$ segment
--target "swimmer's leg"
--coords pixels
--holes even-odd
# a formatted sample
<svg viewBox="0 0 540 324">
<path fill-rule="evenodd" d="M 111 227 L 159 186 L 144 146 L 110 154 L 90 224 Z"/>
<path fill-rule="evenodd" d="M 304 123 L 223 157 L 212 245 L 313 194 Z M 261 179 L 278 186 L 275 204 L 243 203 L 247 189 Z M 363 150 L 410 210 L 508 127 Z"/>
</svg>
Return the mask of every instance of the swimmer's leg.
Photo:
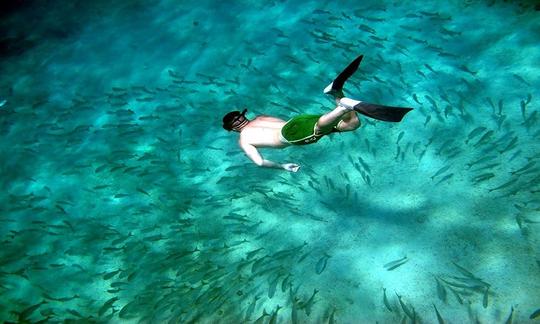
<svg viewBox="0 0 540 324">
<path fill-rule="evenodd" d="M 343 115 L 341 119 L 335 127 L 337 131 L 342 132 L 353 131 L 359 128 L 361 125 L 360 119 L 359 119 L 357 114 L 355 110 L 344 115 Z"/>
<path fill-rule="evenodd" d="M 360 123 L 355 111 L 340 105 L 338 105 L 335 109 L 321 116 L 317 122 L 315 127 L 316 133 L 320 134 L 324 134 L 329 133 L 335 128 L 339 131 L 351 131 L 356 129 L 360 127 Z"/>
<path fill-rule="evenodd" d="M 333 82 L 324 89 L 324 93 L 331 95 L 338 99 L 344 97 L 343 91 L 343 87 L 348 78 L 354 74 L 358 68 L 363 58 L 363 55 L 361 55 L 354 60 L 335 78 Z"/>
</svg>

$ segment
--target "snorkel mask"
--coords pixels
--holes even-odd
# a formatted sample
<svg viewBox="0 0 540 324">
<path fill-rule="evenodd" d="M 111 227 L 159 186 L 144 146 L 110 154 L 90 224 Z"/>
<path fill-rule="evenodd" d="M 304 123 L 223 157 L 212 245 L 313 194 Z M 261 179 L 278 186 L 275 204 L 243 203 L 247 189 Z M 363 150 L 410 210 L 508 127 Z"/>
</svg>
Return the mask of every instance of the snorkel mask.
<svg viewBox="0 0 540 324">
<path fill-rule="evenodd" d="M 223 128 L 228 131 L 235 130 L 235 129 L 244 125 L 248 122 L 248 120 L 245 116 L 247 109 L 244 109 L 242 112 L 238 111 L 233 111 L 226 114 L 223 118 Z"/>
</svg>

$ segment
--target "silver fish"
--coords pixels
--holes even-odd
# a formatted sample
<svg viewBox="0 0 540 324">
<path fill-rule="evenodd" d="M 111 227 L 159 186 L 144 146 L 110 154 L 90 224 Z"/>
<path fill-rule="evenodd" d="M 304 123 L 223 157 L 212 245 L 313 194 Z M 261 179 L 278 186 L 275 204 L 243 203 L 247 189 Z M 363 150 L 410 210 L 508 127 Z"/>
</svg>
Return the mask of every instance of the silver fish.
<svg viewBox="0 0 540 324">
<path fill-rule="evenodd" d="M 529 319 L 535 319 L 540 318 L 540 308 L 536 310 L 530 315 Z"/>
<path fill-rule="evenodd" d="M 445 323 L 444 320 L 439 312 L 436 307 L 434 303 L 433 306 L 435 310 L 437 318 L 439 324 L 443 324 Z"/>
<path fill-rule="evenodd" d="M 260 296 L 256 296 L 252 302 L 247 309 L 246 312 L 245 318 L 244 318 L 246 322 L 250 320 L 251 316 L 253 313 L 254 312 L 257 300 L 260 299 Z"/>
<path fill-rule="evenodd" d="M 327 265 L 327 262 L 328 260 L 331 256 L 325 253 L 324 253 L 323 257 L 320 258 L 316 265 L 316 272 L 317 274 L 321 274 L 325 269 Z"/>
<path fill-rule="evenodd" d="M 454 173 L 451 173 L 445 176 L 436 183 L 436 185 L 438 185 L 448 180 L 454 176 Z"/>
<path fill-rule="evenodd" d="M 449 164 L 441 168 L 432 176 L 431 177 L 432 180 L 436 177 L 447 171 L 449 168 L 450 170 L 451 165 Z"/>
<path fill-rule="evenodd" d="M 388 271 L 390 271 L 408 262 L 408 260 L 407 256 L 403 257 L 403 258 L 386 263 L 384 266 Z"/>
<path fill-rule="evenodd" d="M 438 296 L 441 301 L 446 302 L 447 300 L 447 294 L 446 290 L 444 286 L 436 276 L 435 278 L 437 285 L 437 292 Z"/>
<path fill-rule="evenodd" d="M 466 143 L 470 142 L 469 141 L 483 132 L 488 128 L 481 126 L 474 129 L 468 134 L 467 139 L 465 142 Z"/>
<path fill-rule="evenodd" d="M 385 306 L 390 312 L 394 312 L 393 308 L 391 306 L 390 302 L 388 300 L 386 293 L 386 288 L 383 288 L 383 302 Z"/>
<path fill-rule="evenodd" d="M 411 319 L 413 319 L 415 317 L 413 313 L 414 313 L 414 308 L 413 311 L 410 310 L 403 301 L 402 302 L 401 296 L 396 293 L 399 302 L 405 314 Z"/>
<path fill-rule="evenodd" d="M 511 185 L 515 183 L 520 178 L 516 177 L 512 178 L 512 179 L 497 187 L 489 189 L 489 192 L 496 190 L 503 189 L 510 186 Z"/>
<path fill-rule="evenodd" d="M 512 305 L 511 307 L 511 311 L 507 319 L 506 318 L 505 324 L 512 324 L 513 319 L 513 315 L 514 309 Z"/>
<path fill-rule="evenodd" d="M 478 140 L 478 141 L 475 145 L 474 143 L 474 147 L 478 147 L 480 145 L 484 144 L 489 141 L 492 136 L 495 133 L 493 132 L 495 131 L 491 130 L 487 132 Z"/>
<path fill-rule="evenodd" d="M 396 143 L 397 145 L 399 142 L 403 137 L 405 132 L 403 131 L 401 131 L 398 136 Z"/>
<path fill-rule="evenodd" d="M 278 312 L 282 307 L 279 305 L 277 305 L 277 307 L 275 311 L 273 312 L 271 317 L 268 323 L 269 324 L 273 324 L 277 323 L 278 313 Z"/>
<path fill-rule="evenodd" d="M 527 170 L 534 166 L 536 163 L 536 161 L 530 161 L 528 164 L 519 169 L 515 171 L 512 171 L 511 174 L 513 175 L 517 173 L 517 174 L 522 173 Z"/>
</svg>

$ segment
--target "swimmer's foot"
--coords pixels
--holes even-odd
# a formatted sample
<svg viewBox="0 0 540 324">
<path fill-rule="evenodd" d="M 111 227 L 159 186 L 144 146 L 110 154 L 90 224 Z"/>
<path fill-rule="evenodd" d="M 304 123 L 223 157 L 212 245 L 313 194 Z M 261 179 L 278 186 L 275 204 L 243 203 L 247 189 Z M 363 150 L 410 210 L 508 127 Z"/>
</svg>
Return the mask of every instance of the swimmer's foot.
<svg viewBox="0 0 540 324">
<path fill-rule="evenodd" d="M 339 106 L 343 107 L 351 111 L 358 107 L 359 107 L 362 102 L 360 101 L 349 98 L 344 97 L 339 99 Z"/>
<path fill-rule="evenodd" d="M 327 94 L 332 95 L 334 98 L 339 99 L 344 97 L 343 91 L 343 87 L 348 78 L 354 74 L 358 68 L 363 58 L 363 55 L 361 55 L 354 60 L 335 78 L 333 82 L 324 89 L 324 93 Z"/>
<path fill-rule="evenodd" d="M 331 82 L 324 90 L 324 93 L 332 96 L 337 100 L 344 97 L 344 93 L 343 93 L 342 89 L 336 89 L 333 87 L 334 83 L 335 82 Z"/>
</svg>

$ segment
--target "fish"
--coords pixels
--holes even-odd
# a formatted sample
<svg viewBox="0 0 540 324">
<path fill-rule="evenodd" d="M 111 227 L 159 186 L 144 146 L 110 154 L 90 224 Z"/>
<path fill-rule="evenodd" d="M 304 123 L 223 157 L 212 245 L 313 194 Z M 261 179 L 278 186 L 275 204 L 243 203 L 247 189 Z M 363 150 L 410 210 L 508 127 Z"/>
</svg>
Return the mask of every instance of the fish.
<svg viewBox="0 0 540 324">
<path fill-rule="evenodd" d="M 283 307 L 279 305 L 277 305 L 277 307 L 275 311 L 273 313 L 268 323 L 269 324 L 275 324 L 277 323 L 278 315 L 278 311 Z"/>
<path fill-rule="evenodd" d="M 268 298 L 271 299 L 272 299 L 275 294 L 277 287 L 278 282 L 280 278 L 281 274 L 278 274 L 275 279 L 271 282 L 270 283 L 268 291 Z"/>
<path fill-rule="evenodd" d="M 106 280 L 110 279 L 116 275 L 122 270 L 120 269 L 118 269 L 118 270 L 107 273 L 103 276 L 103 279 Z"/>
<path fill-rule="evenodd" d="M 384 265 L 384 269 L 385 267 L 387 271 L 389 271 L 393 270 L 402 265 L 409 261 L 408 260 L 407 256 L 404 257 L 400 259 L 389 262 Z"/>
<path fill-rule="evenodd" d="M 435 310 L 437 318 L 439 324 L 444 324 L 445 322 L 441 315 L 437 309 L 434 303 L 433 306 Z"/>
<path fill-rule="evenodd" d="M 413 100 L 419 104 L 422 104 L 418 99 L 417 95 L 413 93 L 412 98 L 413 96 Z"/>
<path fill-rule="evenodd" d="M 102 171 L 108 166 L 109 166 L 109 164 L 106 164 L 102 165 L 98 167 L 93 171 L 96 173 L 98 173 Z"/>
<path fill-rule="evenodd" d="M 396 143 L 397 145 L 399 142 L 403 137 L 405 132 L 403 131 L 401 131 L 398 136 Z"/>
<path fill-rule="evenodd" d="M 256 249 L 246 253 L 246 259 L 249 260 L 253 258 L 258 252 L 264 249 L 263 247 Z"/>
<path fill-rule="evenodd" d="M 77 317 L 81 318 L 85 317 L 77 311 L 72 309 L 66 309 L 67 312 Z"/>
<path fill-rule="evenodd" d="M 260 296 L 255 296 L 252 302 L 249 306 L 246 311 L 245 320 L 245 322 L 248 322 L 250 320 L 251 316 L 253 313 L 254 312 L 257 301 L 257 300 L 261 298 Z"/>
<path fill-rule="evenodd" d="M 459 292 L 452 288 L 449 288 L 453 293 L 456 298 L 461 305 L 463 305 L 463 300 L 459 294 Z"/>
<path fill-rule="evenodd" d="M 264 262 L 267 257 L 271 257 L 268 254 L 256 260 L 253 264 L 251 270 L 252 273 L 256 273 L 261 266 L 263 262 Z"/>
<path fill-rule="evenodd" d="M 440 300 L 446 303 L 447 301 L 447 294 L 446 290 L 444 286 L 436 276 L 435 278 L 437 285 L 437 293 Z"/>
<path fill-rule="evenodd" d="M 458 288 L 473 290 L 475 290 L 485 288 L 489 288 L 490 284 L 487 283 L 478 278 L 466 278 L 452 277 L 453 281 L 446 279 L 441 278 L 440 281 L 441 280 L 451 287 Z"/>
<path fill-rule="evenodd" d="M 488 307 L 488 297 L 489 287 L 487 287 L 484 293 L 483 298 L 483 307 L 486 308 Z"/>
<path fill-rule="evenodd" d="M 536 310 L 529 316 L 529 319 L 535 319 L 540 318 L 540 308 Z"/>
<path fill-rule="evenodd" d="M 254 321 L 254 324 L 263 323 L 266 316 L 270 316 L 270 314 L 266 312 L 266 311 L 265 307 L 263 310 L 263 314 L 258 318 Z"/>
<path fill-rule="evenodd" d="M 444 113 L 445 117 L 449 117 L 447 116 L 450 115 L 452 111 L 452 106 L 450 105 L 446 105 L 445 110 L 444 108 Z"/>
<path fill-rule="evenodd" d="M 505 324 L 512 324 L 513 318 L 514 309 L 512 305 L 511 307 L 511 311 L 507 319 L 506 318 Z"/>
<path fill-rule="evenodd" d="M 107 310 L 111 308 L 116 301 L 120 299 L 119 298 L 115 296 L 106 301 L 103 305 L 99 310 L 98 312 L 98 316 L 101 317 Z"/>
<path fill-rule="evenodd" d="M 441 168 L 432 176 L 431 177 L 432 180 L 436 177 L 442 174 L 448 170 L 450 169 L 451 165 L 452 164 L 447 164 L 449 165 L 444 166 Z"/>
<path fill-rule="evenodd" d="M 451 173 L 444 176 L 444 177 L 439 180 L 436 184 L 437 185 L 441 184 L 441 183 L 446 181 L 453 177 L 454 175 L 454 173 Z"/>
<path fill-rule="evenodd" d="M 142 306 L 139 300 L 137 299 L 136 299 L 129 302 L 123 306 L 120 310 L 118 314 L 119 318 L 126 319 L 130 319 L 134 317 L 138 309 Z"/>
<path fill-rule="evenodd" d="M 525 105 L 527 105 L 531 102 L 532 98 L 532 94 L 528 93 L 527 96 L 527 102 L 526 100 Z"/>
<path fill-rule="evenodd" d="M 473 180 L 474 183 L 477 184 L 484 181 L 488 180 L 496 176 L 492 173 L 485 173 L 474 177 Z"/>
<path fill-rule="evenodd" d="M 383 302 L 385 306 L 390 312 L 394 312 L 394 311 L 387 297 L 386 292 L 386 288 L 383 288 Z"/>
<path fill-rule="evenodd" d="M 516 137 L 515 135 L 510 142 L 502 149 L 499 150 L 500 155 L 501 154 L 508 151 L 516 146 L 518 139 L 517 135 Z"/>
<path fill-rule="evenodd" d="M 8 102 L 6 101 L 8 100 L 4 99 L 0 101 L 0 107 L 2 107 Z"/>
<path fill-rule="evenodd" d="M 316 267 L 315 269 L 317 274 L 321 274 L 325 269 L 327 265 L 328 260 L 331 256 L 325 253 L 324 253 L 323 257 L 320 258 L 316 265 Z"/>
<path fill-rule="evenodd" d="M 297 262 L 300 263 L 308 256 L 311 254 L 311 251 L 309 251 L 307 252 L 300 257 Z"/>
<path fill-rule="evenodd" d="M 522 173 L 527 170 L 534 166 L 536 163 L 536 161 L 530 161 L 530 162 L 526 164 L 526 165 L 519 169 L 515 171 L 512 171 L 511 174 L 513 175 L 517 174 Z"/>
<path fill-rule="evenodd" d="M 397 160 L 399 156 L 399 155 L 401 152 L 401 146 L 398 145 L 398 147 L 396 152 L 396 156 L 397 157 L 393 158 Z"/>
<path fill-rule="evenodd" d="M 405 314 L 411 319 L 413 319 L 415 317 L 413 313 L 414 313 L 414 308 L 412 313 L 411 311 L 402 300 L 400 295 L 399 295 L 396 293 L 399 302 Z"/>
<path fill-rule="evenodd" d="M 331 12 L 327 10 L 317 9 L 316 9 L 311 12 L 314 14 L 331 14 Z"/>
<path fill-rule="evenodd" d="M 470 278 L 477 279 L 475 275 L 471 272 L 458 264 L 457 263 L 452 261 L 453 265 L 464 275 Z"/>
<path fill-rule="evenodd" d="M 138 187 L 137 186 L 136 190 L 141 193 L 145 195 L 150 197 L 151 195 L 146 191 Z"/>
<path fill-rule="evenodd" d="M 501 99 L 498 101 L 499 115 L 502 115 L 503 105 L 503 99 Z"/>
<path fill-rule="evenodd" d="M 461 70 L 474 76 L 478 73 L 476 72 L 475 72 L 469 69 L 468 67 L 464 65 L 460 65 L 458 68 Z"/>
<path fill-rule="evenodd" d="M 521 100 L 520 103 L 522 117 L 525 122 L 526 119 L 526 105 L 525 101 Z"/>
<path fill-rule="evenodd" d="M 506 188 L 510 186 L 516 182 L 517 182 L 519 178 L 517 177 L 515 177 L 497 187 L 489 189 L 489 192 Z"/>
<path fill-rule="evenodd" d="M 495 109 L 495 106 L 491 98 L 489 97 L 484 98 L 486 99 L 486 100 L 492 108 L 494 112 Z"/>
<path fill-rule="evenodd" d="M 432 72 L 436 73 L 436 72 L 430 65 L 426 64 L 423 65 Z"/>
<path fill-rule="evenodd" d="M 513 76 L 514 78 L 528 86 L 530 86 L 530 83 L 525 80 L 524 78 L 519 75 L 514 73 Z"/>
<path fill-rule="evenodd" d="M 423 125 L 424 127 L 428 124 L 432 117 L 430 116 L 432 115 L 428 115 L 428 117 L 427 115 L 425 121 Z"/>
<path fill-rule="evenodd" d="M 359 29 L 367 32 L 372 34 L 376 34 L 376 31 L 372 28 L 364 24 L 362 24 L 358 26 Z"/>
<path fill-rule="evenodd" d="M 538 111 L 534 111 L 534 112 L 530 114 L 530 115 L 522 124 L 526 126 L 527 130 L 531 126 L 536 123 L 537 119 Z"/>
<path fill-rule="evenodd" d="M 451 37 L 460 35 L 463 33 L 459 32 L 453 31 L 449 29 L 442 27 L 440 27 L 439 31 L 444 35 L 451 36 Z"/>
<path fill-rule="evenodd" d="M 45 293 L 43 293 L 43 296 L 47 299 L 56 301 L 65 302 L 78 298 L 80 298 L 80 296 L 76 294 L 74 296 L 70 297 L 61 297 L 59 298 L 53 297 Z"/>
<path fill-rule="evenodd" d="M 436 110 L 438 110 L 438 107 L 436 102 L 433 98 L 428 95 L 425 95 L 425 97 L 432 105 L 435 109 Z"/>
<path fill-rule="evenodd" d="M 285 292 L 288 286 L 292 286 L 292 284 L 290 282 L 291 273 L 289 273 L 283 280 L 281 286 L 282 293 L 283 292 Z"/>
<path fill-rule="evenodd" d="M 371 173 L 371 171 L 369 166 L 359 155 L 358 159 L 360 163 L 364 169 L 367 173 Z"/>
<path fill-rule="evenodd" d="M 475 165 L 481 163 L 489 161 L 498 157 L 495 155 L 487 155 L 482 157 L 477 160 L 466 164 L 467 167 L 470 168 Z"/>
<path fill-rule="evenodd" d="M 28 317 L 34 313 L 42 304 L 47 303 L 46 301 L 42 301 L 42 302 L 30 306 L 24 309 L 19 313 L 18 314 L 18 318 L 19 322 L 26 322 Z"/>
<path fill-rule="evenodd" d="M 470 132 L 468 136 L 467 134 L 467 139 L 465 140 L 465 144 L 469 143 L 470 139 L 471 140 L 485 131 L 486 129 L 488 129 L 483 126 L 478 126 L 480 127 L 477 127 Z"/>
<path fill-rule="evenodd" d="M 494 133 L 494 131 L 493 130 L 489 130 L 478 140 L 476 144 L 474 144 L 474 147 L 476 147 L 487 142 L 491 137 Z"/>
<path fill-rule="evenodd" d="M 308 317 L 311 313 L 311 308 L 314 302 L 315 295 L 320 291 L 316 289 L 314 289 L 314 291 L 311 297 L 304 303 L 298 308 L 303 309 L 304 309 L 307 316 L 308 314 Z"/>
</svg>

